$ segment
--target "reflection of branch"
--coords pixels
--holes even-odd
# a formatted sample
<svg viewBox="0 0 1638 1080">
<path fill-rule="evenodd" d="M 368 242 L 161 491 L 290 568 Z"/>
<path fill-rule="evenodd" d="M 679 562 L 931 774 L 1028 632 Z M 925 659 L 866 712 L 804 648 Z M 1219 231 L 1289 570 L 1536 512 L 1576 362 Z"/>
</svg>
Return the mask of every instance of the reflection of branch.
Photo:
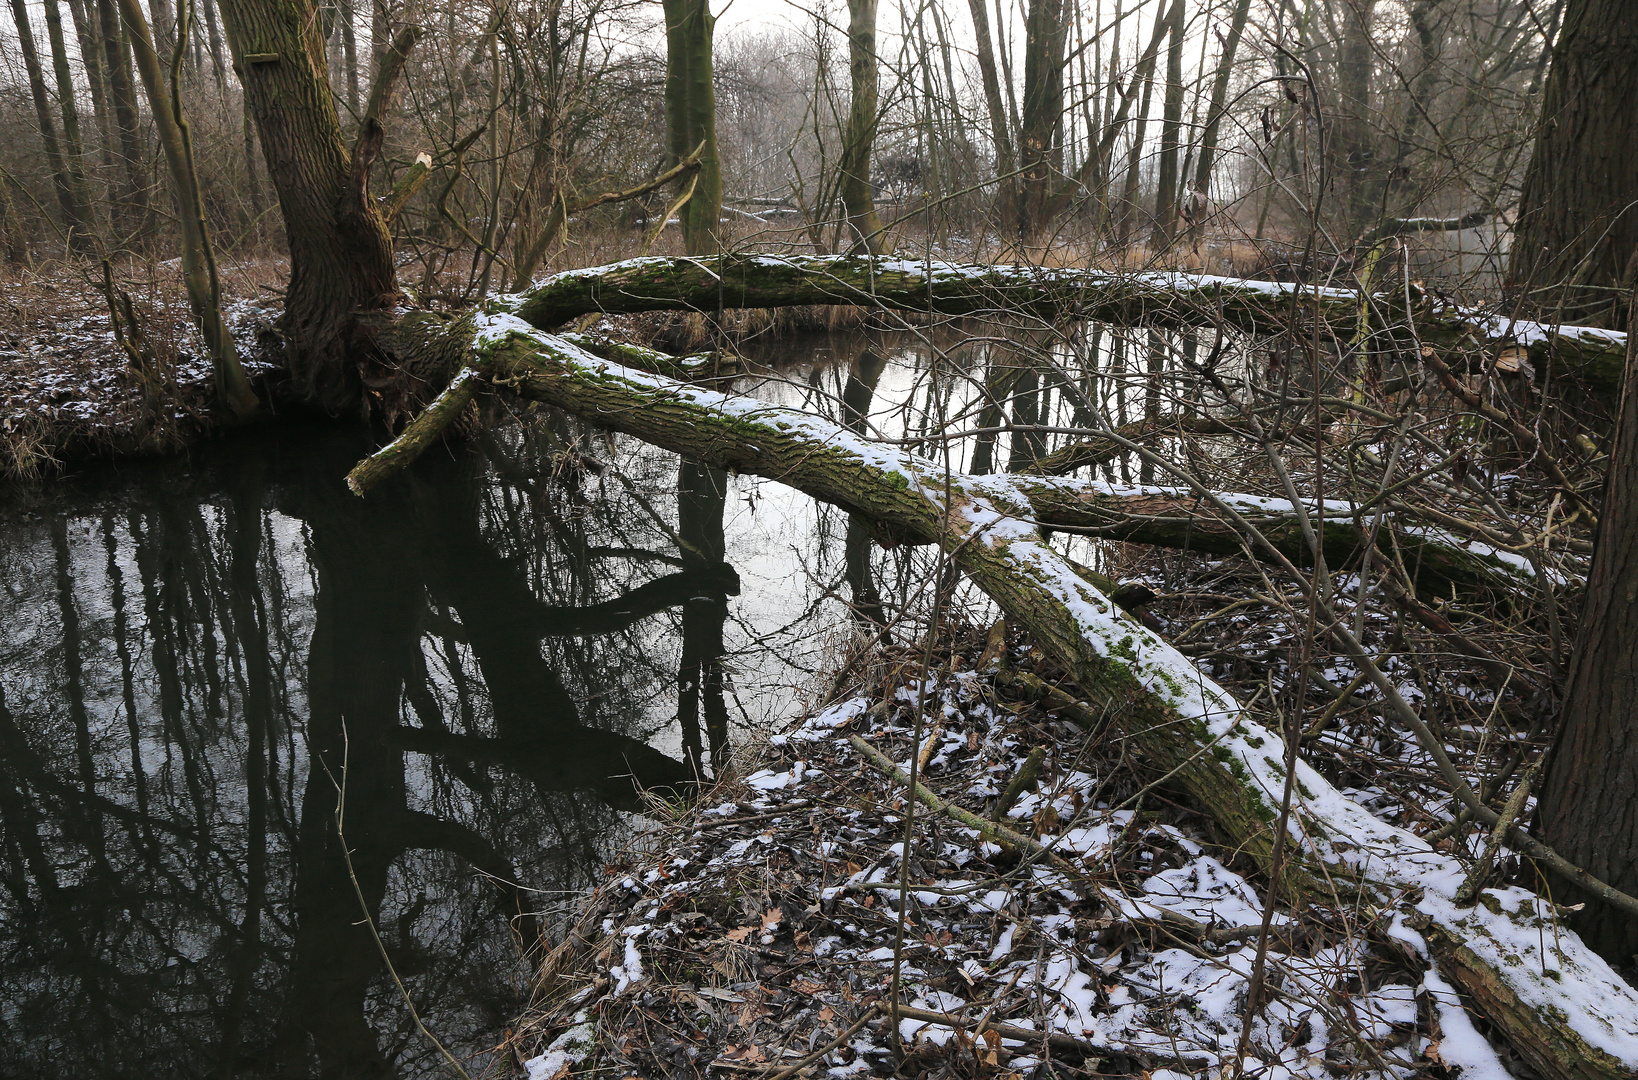
<svg viewBox="0 0 1638 1080">
<path fill-rule="evenodd" d="M 543 789 L 557 791 L 594 790 L 602 800 L 618 808 L 637 807 L 637 789 L 682 788 L 695 782 L 692 769 L 636 738 L 576 724 L 539 724 L 539 737 L 487 738 L 425 728 L 395 727 L 385 737 L 398 748 L 419 753 L 499 765 L 524 776 Z"/>
<path fill-rule="evenodd" d="M 739 578 L 732 566 L 723 563 L 706 570 L 679 572 L 655 579 L 614 599 L 582 607 L 539 605 L 515 631 L 534 637 L 603 634 L 626 629 L 642 619 L 680 605 L 704 593 L 739 595 Z"/>
<path fill-rule="evenodd" d="M 466 825 L 420 811 L 405 809 L 400 816 L 400 828 L 410 848 L 441 851 L 454 855 L 494 882 L 510 895 L 515 906 L 520 935 L 525 941 L 526 950 L 543 945 L 537 920 L 523 906 L 524 889 L 515 868 L 486 838 Z"/>
</svg>

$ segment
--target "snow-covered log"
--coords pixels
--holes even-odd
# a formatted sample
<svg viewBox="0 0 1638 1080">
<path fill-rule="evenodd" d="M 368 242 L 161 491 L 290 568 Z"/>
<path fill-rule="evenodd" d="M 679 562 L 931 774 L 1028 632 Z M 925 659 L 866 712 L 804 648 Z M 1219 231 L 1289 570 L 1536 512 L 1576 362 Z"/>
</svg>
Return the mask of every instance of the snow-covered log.
<svg viewBox="0 0 1638 1080">
<path fill-rule="evenodd" d="M 1113 484 L 1092 480 L 1017 475 L 1005 479 L 1029 499 L 1036 523 L 1116 540 L 1219 554 L 1239 553 L 1246 548 L 1241 533 L 1214 511 L 1213 503 L 1186 488 Z M 1465 541 L 1442 528 L 1393 520 L 1389 514 L 1376 541 L 1381 545 L 1392 544 L 1417 583 L 1441 595 L 1451 587 L 1527 587 L 1535 582 L 1535 567 L 1516 553 L 1475 541 Z M 1264 542 L 1298 566 L 1312 564 L 1312 549 L 1289 500 L 1237 493 L 1214 493 L 1214 498 L 1256 525 L 1261 541 L 1248 545 L 1255 556 L 1265 557 Z M 1368 541 L 1376 511 L 1341 500 L 1325 500 L 1323 504 L 1309 503 L 1303 509 L 1318 530 L 1327 564 L 1336 569 L 1346 565 Z"/>
<path fill-rule="evenodd" d="M 491 310 L 515 315 L 545 330 L 583 314 L 818 305 L 867 305 L 959 316 L 989 314 L 1084 318 L 1123 326 L 1227 326 L 1260 336 L 1309 327 L 1318 318 L 1344 341 L 1357 335 L 1363 310 L 1376 341 L 1408 350 L 1484 350 L 1509 357 L 1508 368 L 1517 370 L 1515 347 L 1527 350 L 1532 366 L 1610 393 L 1619 389 L 1625 354 L 1625 334 L 1591 327 L 1563 327 L 1513 319 L 1421 296 L 1408 305 L 1403 295 L 1377 294 L 1365 299 L 1352 290 L 1171 272 L 1126 272 L 886 258 L 732 254 L 714 257 L 649 257 L 554 275 L 523 294 L 493 300 Z"/>
<path fill-rule="evenodd" d="M 472 365 L 497 386 L 713 465 L 766 476 L 879 521 L 899 535 L 943 544 L 953 560 L 1105 709 L 1137 759 L 1192 795 L 1243 851 L 1280 875 L 1289 890 L 1376 916 L 1387 934 L 1423 957 L 1463 990 L 1536 1071 L 1555 1080 L 1630 1077 L 1638 1067 L 1638 993 L 1556 920 L 1549 904 L 1521 888 L 1489 889 L 1470 907 L 1454 903 L 1465 873 L 1460 863 L 1349 801 L 1305 763 L 1295 771 L 1289 838 L 1297 857 L 1283 868 L 1269 865 L 1285 774 L 1283 742 L 1167 643 L 1119 611 L 1040 538 L 1030 496 L 1014 478 L 957 476 L 903 449 L 873 444 L 829 421 L 794 410 L 678 382 L 604 360 L 509 315 L 480 319 Z"/>
</svg>

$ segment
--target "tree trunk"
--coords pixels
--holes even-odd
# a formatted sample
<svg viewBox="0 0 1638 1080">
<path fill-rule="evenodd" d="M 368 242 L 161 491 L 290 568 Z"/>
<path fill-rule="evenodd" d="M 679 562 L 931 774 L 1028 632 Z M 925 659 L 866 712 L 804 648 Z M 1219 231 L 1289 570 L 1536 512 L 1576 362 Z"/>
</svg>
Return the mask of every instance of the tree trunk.
<svg viewBox="0 0 1638 1080">
<path fill-rule="evenodd" d="M 0 229 L 5 239 L 7 260 L 12 264 L 26 269 L 32 267 L 32 260 L 23 226 L 10 191 L 13 181 L 10 174 L 0 170 Z"/>
<path fill-rule="evenodd" d="M 1142 86 L 1135 128 L 1128 154 L 1122 192 L 1116 211 L 1114 232 L 1117 242 L 1123 245 L 1129 240 L 1139 207 L 1138 198 L 1140 176 L 1141 154 L 1145 136 L 1154 83 L 1154 72 L 1158 55 L 1158 44 L 1169 32 L 1171 22 L 1170 9 L 1161 6 L 1157 11 L 1155 29 L 1151 39 L 1153 46 L 1140 61 L 1134 80 Z M 1174 0 L 1174 4 L 1180 4 L 1183 0 Z"/>
<path fill-rule="evenodd" d="M 207 32 L 207 38 L 213 71 L 219 94 L 225 103 L 227 99 L 227 62 L 214 0 L 202 0 L 201 7 Z"/>
<path fill-rule="evenodd" d="M 1542 123 L 1524 180 L 1508 275 L 1513 286 L 1525 291 L 1550 320 L 1613 326 L 1624 325 L 1624 276 L 1628 258 L 1638 244 L 1638 67 L 1638 6 L 1624 0 L 1570 0 L 1553 54 L 1542 106 Z"/>
<path fill-rule="evenodd" d="M 1371 37 L 1376 0 L 1342 0 L 1343 31 L 1338 68 L 1340 118 L 1334 137 L 1338 145 L 1333 159 L 1340 178 L 1349 236 L 1357 235 L 1379 211 L 1372 182 L 1375 164 L 1374 135 L 1372 129 L 1371 78 L 1374 47 Z"/>
<path fill-rule="evenodd" d="M 1180 137 L 1184 99 L 1183 70 L 1183 55 L 1185 16 L 1183 0 L 1174 0 L 1169 19 L 1168 65 L 1163 107 L 1154 220 L 1150 243 L 1151 255 L 1159 255 L 1171 246 L 1177 212 L 1177 189 L 1179 174 Z"/>
<path fill-rule="evenodd" d="M 290 372 L 298 394 L 312 406 L 337 414 L 358 404 L 360 387 L 357 361 L 371 345 L 360 315 L 385 311 L 398 300 L 390 229 L 368 192 L 369 169 L 381 147 L 380 118 L 396 67 L 385 63 L 359 139 L 349 154 L 331 91 L 318 10 L 312 0 L 224 0 L 220 7 L 238 72 L 257 123 L 265 157 L 284 220 L 292 273 L 280 323 Z"/>
<path fill-rule="evenodd" d="M 124 183 L 114 216 L 121 241 L 127 243 L 147 229 L 148 207 L 144 163 L 145 155 L 140 139 L 140 116 L 137 106 L 130 56 L 115 0 L 95 0 L 103 51 L 103 65 L 109 81 L 109 88 L 124 166 Z"/>
<path fill-rule="evenodd" d="M 679 184 L 684 189 L 693 184 L 693 194 L 679 212 L 686 251 L 690 254 L 711 254 L 719 250 L 722 186 L 715 131 L 715 106 L 712 57 L 714 22 L 707 0 L 664 0 L 667 38 L 667 72 L 665 86 L 665 104 L 671 164 L 679 164 L 698 150 L 701 168 L 694 178 L 684 177 Z"/>
<path fill-rule="evenodd" d="M 1193 185 L 1195 191 L 1208 198 L 1211 190 L 1211 180 L 1221 123 L 1225 110 L 1229 85 L 1238 49 L 1249 14 L 1250 0 L 1236 0 L 1227 35 L 1223 42 L 1222 51 L 1214 78 L 1207 120 L 1201 139 L 1201 148 L 1196 164 Z"/>
<path fill-rule="evenodd" d="M 359 93 L 359 69 L 356 36 L 356 12 L 352 0 L 340 0 L 337 7 L 338 17 L 341 23 L 341 34 L 343 50 L 343 67 L 347 82 L 347 103 L 349 111 L 356 113 L 360 106 Z"/>
<path fill-rule="evenodd" d="M 48 38 L 51 47 L 59 107 L 63 123 L 63 148 L 68 179 L 86 231 L 72 238 L 81 242 L 72 246 L 82 252 L 94 251 L 98 245 L 94 206 L 85 172 L 85 153 L 80 124 L 76 89 L 69 64 L 59 0 L 45 0 L 44 9 Z"/>
<path fill-rule="evenodd" d="M 101 162 L 109 176 L 113 173 L 114 131 L 107 91 L 107 84 L 102 65 L 95 28 L 91 25 L 85 0 L 68 0 L 81 62 L 91 94 L 94 118 L 98 131 Z"/>
<path fill-rule="evenodd" d="M 1049 225 L 1047 217 L 1050 196 L 1061 169 L 1054 166 L 1061 161 L 1057 133 L 1064 110 L 1063 56 L 1066 37 L 1065 0 L 1030 0 L 1025 22 L 1024 90 L 1019 142 L 1023 187 L 1019 221 L 1019 236 L 1027 246 L 1033 244 Z"/>
<path fill-rule="evenodd" d="M 1627 373 L 1605 485 L 1600 524 L 1588 580 L 1576 650 L 1571 663 L 1558 735 L 1538 799 L 1537 822 L 1543 840 L 1592 874 L 1627 892 L 1638 890 L 1638 715 L 1634 711 L 1634 689 L 1638 679 L 1638 339 L 1629 329 Z M 1638 919 L 1601 904 L 1595 896 L 1577 895 L 1570 900 L 1587 902 L 1587 909 L 1575 919 L 1578 930 L 1592 947 L 1616 963 L 1627 964 L 1638 950 Z M 1638 302 L 1633 303 L 1631 328 L 1638 331 Z"/>
<path fill-rule="evenodd" d="M 1361 299 L 1355 291 L 1172 273 L 1126 273 L 986 264 L 917 263 L 834 256 L 725 255 L 710 261 L 653 257 L 626 261 L 600 271 L 576 271 L 550 278 L 524 296 L 517 313 L 535 326 L 552 327 L 587 313 L 850 304 L 882 305 L 912 311 L 958 315 L 1003 312 L 1094 320 L 1125 326 L 1229 326 L 1254 334 L 1310 330 L 1293 320 L 1291 296 L 1301 294 L 1303 312 L 1319 314 L 1325 333 L 1345 342 L 1357 334 Z M 1374 298 L 1383 319 L 1372 318 L 1373 343 L 1383 348 L 1456 350 L 1477 341 L 1496 351 L 1513 344 L 1527 349 L 1531 364 L 1605 393 L 1619 389 L 1627 335 L 1605 329 L 1499 321 L 1484 313 L 1446 304 L 1422 303 L 1408 311 L 1384 295 Z"/>
<path fill-rule="evenodd" d="M 261 408 L 246 378 L 234 342 L 222 314 L 219 281 L 201 197 L 188 124 L 182 108 L 181 65 L 188 29 L 186 23 L 179 24 L 168 88 L 138 0 L 119 0 L 133 51 L 174 188 L 180 228 L 181 266 L 190 306 L 212 358 L 217 398 L 240 422 L 253 418 Z"/>
<path fill-rule="evenodd" d="M 24 0 L 11 0 L 12 13 L 36 116 L 37 129 L 40 134 L 62 216 L 63 226 L 72 250 L 86 250 L 90 235 L 89 207 L 81 200 L 65 159 L 50 106 L 44 76 L 29 17 Z"/>
<path fill-rule="evenodd" d="M 850 109 L 840 164 L 840 196 L 856 237 L 855 251 L 861 250 L 872 255 L 882 255 L 887 247 L 884 227 L 875 205 L 871 177 L 871 165 L 878 120 L 879 64 L 876 49 L 877 0 L 849 0 L 849 50 L 851 85 Z"/>
<path fill-rule="evenodd" d="M 996 163 L 996 175 L 1001 178 L 1000 191 L 1003 207 L 1014 203 L 1016 159 L 1011 142 L 1005 107 L 1002 97 L 987 9 L 984 0 L 968 0 L 974 29 L 976 53 L 992 136 Z"/>
</svg>

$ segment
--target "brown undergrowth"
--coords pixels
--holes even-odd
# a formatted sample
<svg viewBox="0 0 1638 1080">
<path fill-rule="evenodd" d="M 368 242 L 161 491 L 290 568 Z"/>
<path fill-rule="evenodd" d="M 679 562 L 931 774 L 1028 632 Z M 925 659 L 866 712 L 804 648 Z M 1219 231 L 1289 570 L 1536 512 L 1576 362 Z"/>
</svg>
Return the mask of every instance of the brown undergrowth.
<svg viewBox="0 0 1638 1080">
<path fill-rule="evenodd" d="M 177 266 L 164 263 L 119 266 L 113 276 L 119 335 L 101 274 L 91 267 L 54 264 L 32 271 L 13 270 L 0 289 L 0 479 L 30 481 L 52 475 L 71 462 L 102 457 L 141 456 L 174 452 L 219 425 L 210 363 L 191 317 Z M 247 372 L 259 383 L 275 371 L 258 348 L 257 331 L 269 315 L 254 305 L 263 285 L 283 272 L 276 259 L 233 266 L 223 277 L 242 297 L 229 306 Z"/>
<path fill-rule="evenodd" d="M 1280 1076 L 1446 1076 L 1460 1045 L 1496 1061 L 1461 1009 L 1365 912 L 1276 908 L 1266 954 L 1274 988 L 1246 1024 L 1246 989 L 1262 918 L 1262 887 L 1232 851 L 1215 844 L 1207 820 L 1150 785 L 1152 776 L 1099 735 L 1097 713 L 1069 699 L 1047 708 L 1024 701 L 1027 675 L 1054 678 L 1028 647 L 957 627 L 926 654 L 920 647 L 871 653 L 847 665 L 854 674 L 832 703 L 773 741 L 755 771 L 721 782 L 692 808 L 656 807 L 661 822 L 585 901 L 541 967 L 534 1007 L 510 1040 L 532 1080 L 568 1077 L 841 1076 L 977 1077 L 1213 1075 L 1240 1050 Z M 955 811 L 906 806 L 905 785 L 871 760 L 877 753 L 905 768 L 916 757 L 923 784 Z M 959 811 L 1001 824 L 1007 833 L 979 831 Z M 911 813 L 908 867 L 900 858 Z"/>
</svg>

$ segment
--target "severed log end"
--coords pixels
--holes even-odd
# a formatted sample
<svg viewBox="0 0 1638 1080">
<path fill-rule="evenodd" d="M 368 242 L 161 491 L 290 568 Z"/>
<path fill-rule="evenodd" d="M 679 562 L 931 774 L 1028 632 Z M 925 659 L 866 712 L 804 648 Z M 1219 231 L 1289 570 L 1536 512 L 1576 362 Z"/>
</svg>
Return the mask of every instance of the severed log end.
<svg viewBox="0 0 1638 1080">
<path fill-rule="evenodd" d="M 391 442 L 357 465 L 346 477 L 347 486 L 354 494 L 362 497 L 383 480 L 401 471 L 412 463 L 456 421 L 462 416 L 475 397 L 480 384 L 478 373 L 469 368 L 461 371 L 443 392 Z"/>
</svg>

